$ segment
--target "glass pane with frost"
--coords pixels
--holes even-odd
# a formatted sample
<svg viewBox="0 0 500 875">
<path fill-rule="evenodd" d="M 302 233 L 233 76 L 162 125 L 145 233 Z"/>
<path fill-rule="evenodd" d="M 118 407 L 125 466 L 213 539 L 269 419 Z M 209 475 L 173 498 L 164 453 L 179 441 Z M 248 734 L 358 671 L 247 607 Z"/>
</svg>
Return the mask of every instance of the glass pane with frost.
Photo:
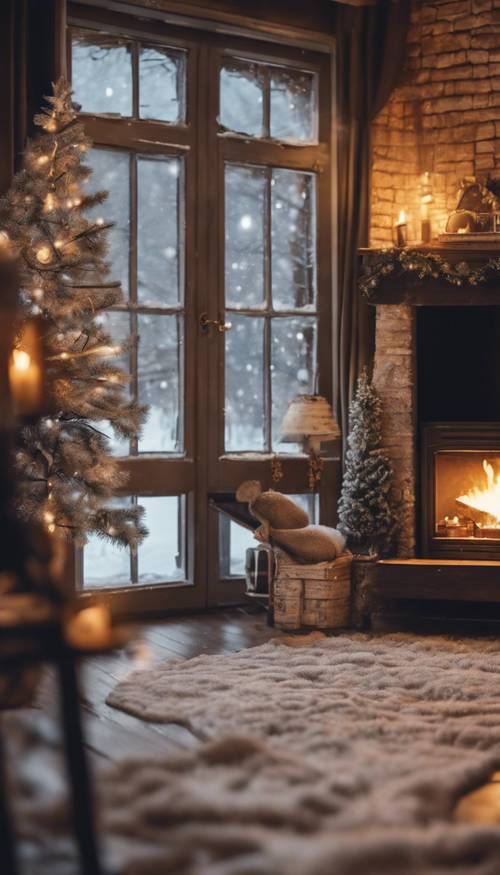
<svg viewBox="0 0 500 875">
<path fill-rule="evenodd" d="M 185 115 L 185 53 L 167 48 L 142 46 L 140 47 L 139 62 L 139 114 L 142 119 L 152 119 L 174 123 L 184 121 Z"/>
<path fill-rule="evenodd" d="M 107 231 L 108 245 L 109 249 L 107 259 L 110 266 L 110 274 L 105 281 L 120 280 L 124 298 L 128 298 L 129 290 L 130 211 L 129 174 L 129 156 L 127 152 L 112 149 L 92 148 L 87 155 L 85 161 L 92 169 L 92 173 L 86 185 L 88 192 L 93 193 L 99 190 L 108 191 L 108 196 L 103 203 L 85 211 L 85 216 L 91 219 L 103 218 L 107 222 L 113 223 L 113 227 Z"/>
<path fill-rule="evenodd" d="M 80 104 L 83 112 L 95 114 L 108 114 L 126 116 L 132 116 L 132 73 L 131 44 L 119 39 L 82 30 L 73 32 L 72 41 L 72 75 L 73 99 Z"/>
<path fill-rule="evenodd" d="M 182 160 L 174 157 L 163 159 L 139 158 L 137 164 L 138 217 L 137 245 L 138 273 L 138 300 L 140 305 L 157 306 L 166 306 L 178 304 L 181 298 L 182 232 L 179 226 L 179 207 L 180 187 L 182 183 Z"/>
<path fill-rule="evenodd" d="M 120 346 L 123 350 L 110 358 L 110 363 L 115 364 L 129 376 L 131 372 L 130 364 L 132 339 L 130 333 L 130 318 L 128 313 L 119 311 L 108 310 L 101 313 L 96 317 L 95 321 L 105 332 L 109 333 L 114 345 Z M 112 454 L 118 456 L 125 456 L 129 454 L 129 440 L 115 433 L 109 422 L 102 422 L 93 425 L 108 436 Z M 130 394 L 131 389 L 130 382 L 125 389 L 126 394 Z"/>
<path fill-rule="evenodd" d="M 230 59 L 224 65 L 220 74 L 220 111 L 219 120 L 222 125 L 229 130 L 257 137 L 265 136 L 264 125 L 264 100 L 265 78 L 262 65 L 254 63 Z"/>
<path fill-rule="evenodd" d="M 150 584 L 168 580 L 183 580 L 185 576 L 183 549 L 185 525 L 184 512 L 184 496 L 140 496 L 138 502 L 145 510 L 144 522 L 150 534 L 138 548 L 138 583 L 143 584 Z"/>
<path fill-rule="evenodd" d="M 183 352 L 183 335 L 177 316 L 173 315 L 139 314 L 138 319 L 138 403 L 149 405 L 149 412 L 139 443 L 139 453 L 153 452 L 178 453 L 183 450 L 181 387 Z"/>
<path fill-rule="evenodd" d="M 317 78 L 315 74 L 290 68 L 276 68 L 271 68 L 270 87 L 270 97 L 271 137 L 279 139 L 306 142 L 317 142 L 318 134 L 317 87 Z"/>
<path fill-rule="evenodd" d="M 258 307 L 263 305 L 265 299 L 264 284 L 264 240 L 267 170 L 263 168 L 227 164 L 225 170 L 225 283 L 226 305 L 232 307 Z"/>
<path fill-rule="evenodd" d="M 225 451 L 261 451 L 265 449 L 264 414 L 264 371 L 263 348 L 264 318 L 231 314 L 232 328 L 225 336 Z"/>
<path fill-rule="evenodd" d="M 273 305 L 275 309 L 314 309 L 316 305 L 316 223 L 315 190 L 316 179 L 314 174 L 273 168 L 271 189 L 272 231 L 272 287 Z"/>
<path fill-rule="evenodd" d="M 272 402 L 272 436 L 273 450 L 286 453 L 297 452 L 301 449 L 297 444 L 281 442 L 281 425 L 289 402 L 296 394 L 313 393 L 316 364 L 316 336 L 317 322 L 314 317 L 276 317 L 271 321 L 271 380 Z"/>
</svg>

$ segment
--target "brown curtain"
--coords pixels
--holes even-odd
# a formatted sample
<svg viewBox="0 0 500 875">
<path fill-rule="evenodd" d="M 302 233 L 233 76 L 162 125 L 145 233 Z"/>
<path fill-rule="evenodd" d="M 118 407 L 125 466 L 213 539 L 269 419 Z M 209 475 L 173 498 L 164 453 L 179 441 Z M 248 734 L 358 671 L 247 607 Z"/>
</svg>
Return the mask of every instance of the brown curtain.
<svg viewBox="0 0 500 875">
<path fill-rule="evenodd" d="M 0 0 L 0 80 L 2 84 L 0 91 L 0 195 L 8 189 L 13 174 L 18 168 L 27 137 L 33 133 L 33 115 L 39 111 L 44 96 L 50 93 L 52 84 L 60 68 L 61 40 L 65 9 L 65 0 Z"/>
<path fill-rule="evenodd" d="M 337 333 L 337 342 L 334 346 L 334 386 L 336 409 L 340 415 L 344 439 L 348 429 L 348 407 L 360 370 L 371 361 L 374 335 L 374 315 L 371 308 L 360 298 L 357 288 L 358 248 L 368 245 L 370 205 L 370 134 L 371 122 L 387 100 L 404 66 L 406 36 L 409 23 L 411 0 L 379 0 L 378 4 L 367 7 L 336 5 L 336 27 L 337 41 L 336 58 L 337 100 L 336 111 L 338 162 L 338 257 L 337 286 L 334 296 L 334 323 Z"/>
</svg>

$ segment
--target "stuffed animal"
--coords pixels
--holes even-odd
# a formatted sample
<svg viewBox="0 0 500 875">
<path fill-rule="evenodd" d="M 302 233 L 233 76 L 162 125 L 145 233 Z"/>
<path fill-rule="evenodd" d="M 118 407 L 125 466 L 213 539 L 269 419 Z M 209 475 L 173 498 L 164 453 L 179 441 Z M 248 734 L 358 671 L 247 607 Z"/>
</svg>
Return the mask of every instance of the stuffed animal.
<svg viewBox="0 0 500 875">
<path fill-rule="evenodd" d="M 237 501 L 248 502 L 250 511 L 262 524 L 254 533 L 257 540 L 277 545 L 300 561 L 314 563 L 333 560 L 342 553 L 345 547 L 345 538 L 338 530 L 320 525 L 310 525 L 308 514 L 287 496 L 272 490 L 262 492 L 261 484 L 257 481 L 246 481 L 241 484 L 236 493 Z"/>
</svg>

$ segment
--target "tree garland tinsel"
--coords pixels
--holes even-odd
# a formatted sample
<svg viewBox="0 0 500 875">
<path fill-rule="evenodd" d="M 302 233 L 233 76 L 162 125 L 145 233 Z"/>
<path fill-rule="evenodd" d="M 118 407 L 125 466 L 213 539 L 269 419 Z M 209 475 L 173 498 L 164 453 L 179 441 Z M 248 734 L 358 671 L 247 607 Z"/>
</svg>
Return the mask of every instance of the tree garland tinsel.
<svg viewBox="0 0 500 875">
<path fill-rule="evenodd" d="M 465 261 L 460 261 L 455 264 L 451 264 L 440 255 L 411 248 L 394 248 L 380 250 L 376 259 L 370 264 L 365 267 L 362 275 L 359 280 L 359 288 L 364 296 L 370 297 L 383 278 L 391 274 L 414 273 L 419 279 L 440 278 L 452 285 L 470 284 L 475 285 L 483 283 L 490 277 L 497 277 L 500 281 L 500 258 L 491 259 L 480 265 L 474 266 Z"/>
</svg>

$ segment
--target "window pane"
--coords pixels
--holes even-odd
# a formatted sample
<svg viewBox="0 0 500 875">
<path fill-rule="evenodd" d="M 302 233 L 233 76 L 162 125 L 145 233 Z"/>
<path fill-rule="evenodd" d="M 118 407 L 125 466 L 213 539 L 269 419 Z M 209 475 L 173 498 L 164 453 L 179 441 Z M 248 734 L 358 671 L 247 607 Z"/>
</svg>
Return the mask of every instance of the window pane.
<svg viewBox="0 0 500 875">
<path fill-rule="evenodd" d="M 115 586 L 127 586 L 131 584 L 130 549 L 112 544 L 96 536 L 90 536 L 84 550 L 84 587 L 93 588 Z"/>
<path fill-rule="evenodd" d="M 116 364 L 127 373 L 130 374 L 130 319 L 128 313 L 108 310 L 100 314 L 96 318 L 96 323 L 102 326 L 103 330 L 109 333 L 115 343 L 124 347 L 123 353 L 116 356 Z M 117 435 L 116 436 L 108 421 L 103 423 L 95 425 L 109 437 L 112 453 L 114 455 L 121 456 L 125 456 L 129 454 L 129 441 Z M 130 391 L 130 385 L 126 390 Z"/>
<path fill-rule="evenodd" d="M 95 535 L 91 535 L 88 539 L 83 552 L 83 573 L 84 587 L 128 586 L 132 583 L 130 549 L 114 544 Z M 133 500 L 132 496 L 122 496 L 114 499 L 110 502 L 110 506 L 121 507 L 132 504 Z"/>
<path fill-rule="evenodd" d="M 148 537 L 140 546 L 138 552 L 138 582 L 143 585 L 168 580 L 181 580 L 185 578 L 184 559 L 182 552 L 182 546 L 184 527 L 184 498 L 180 496 L 147 496 L 139 496 L 138 503 L 145 508 L 145 523 L 149 533 Z"/>
<path fill-rule="evenodd" d="M 317 98 L 316 75 L 288 68 L 271 68 L 270 92 L 271 110 L 271 136 L 278 139 L 297 140 L 304 142 L 317 142 Z"/>
<path fill-rule="evenodd" d="M 180 267 L 182 260 L 179 236 L 179 186 L 181 170 L 181 159 L 173 158 L 157 160 L 139 158 L 137 165 L 138 205 L 138 303 L 152 306 L 159 305 L 176 305 L 181 298 L 180 279 Z"/>
<path fill-rule="evenodd" d="M 72 84 L 74 91 L 74 100 L 80 104 L 83 112 L 128 116 L 132 116 L 132 70 L 130 44 L 110 37 L 98 35 L 88 31 L 77 31 L 73 33 L 72 48 Z"/>
<path fill-rule="evenodd" d="M 185 496 L 128 496 L 114 499 L 112 503 L 115 507 L 133 503 L 138 504 L 144 508 L 144 521 L 149 533 L 137 550 L 137 563 L 132 561 L 130 549 L 118 546 L 92 535 L 84 549 L 84 586 L 88 588 L 129 586 L 133 584 L 148 584 L 185 579 L 184 539 L 185 535 Z"/>
<path fill-rule="evenodd" d="M 140 51 L 139 62 L 139 107 L 140 117 L 146 119 L 153 119 L 175 123 L 184 120 L 185 114 L 184 100 L 185 84 L 185 53 L 167 49 L 142 46 Z"/>
<path fill-rule="evenodd" d="M 183 342 L 182 335 L 179 329 L 177 316 L 140 314 L 138 318 L 138 389 L 139 403 L 149 405 L 149 414 L 139 442 L 139 452 L 181 452 L 183 447 L 182 430 L 182 413 L 180 403 L 180 382 Z"/>
<path fill-rule="evenodd" d="M 227 165 L 225 171 L 225 281 L 227 306 L 242 307 L 258 307 L 264 303 L 264 238 L 266 174 L 265 169 Z"/>
<path fill-rule="evenodd" d="M 316 319 L 312 317 L 295 317 L 291 318 L 281 317 L 272 320 L 272 346 L 271 350 L 272 390 L 272 420 L 273 450 L 287 453 L 299 451 L 298 445 L 280 442 L 281 424 L 289 402 L 297 393 L 312 393 L 314 384 L 316 356 Z"/>
<path fill-rule="evenodd" d="M 315 212 L 315 175 L 290 170 L 274 169 L 272 181 L 272 283 L 273 305 L 275 309 L 314 309 L 316 301 L 316 245 Z"/>
<path fill-rule="evenodd" d="M 259 137 L 266 135 L 263 128 L 264 86 L 264 74 L 262 65 L 229 60 L 221 70 L 220 81 L 220 123 L 229 130 Z"/>
<path fill-rule="evenodd" d="M 225 450 L 230 451 L 262 451 L 265 447 L 264 422 L 264 395 L 263 340 L 264 322 L 263 318 L 241 316 L 232 314 L 232 329 L 226 334 L 225 379 Z"/>
<path fill-rule="evenodd" d="M 109 258 L 111 269 L 110 280 L 120 280 L 122 287 L 122 293 L 126 299 L 129 293 L 129 265 L 130 219 L 129 168 L 129 155 L 124 151 L 94 148 L 87 155 L 86 161 L 93 171 L 91 177 L 86 185 L 89 191 L 105 190 L 109 193 L 105 203 L 92 208 L 86 212 L 87 216 L 96 218 L 102 217 L 115 224 L 108 232 Z"/>
</svg>

